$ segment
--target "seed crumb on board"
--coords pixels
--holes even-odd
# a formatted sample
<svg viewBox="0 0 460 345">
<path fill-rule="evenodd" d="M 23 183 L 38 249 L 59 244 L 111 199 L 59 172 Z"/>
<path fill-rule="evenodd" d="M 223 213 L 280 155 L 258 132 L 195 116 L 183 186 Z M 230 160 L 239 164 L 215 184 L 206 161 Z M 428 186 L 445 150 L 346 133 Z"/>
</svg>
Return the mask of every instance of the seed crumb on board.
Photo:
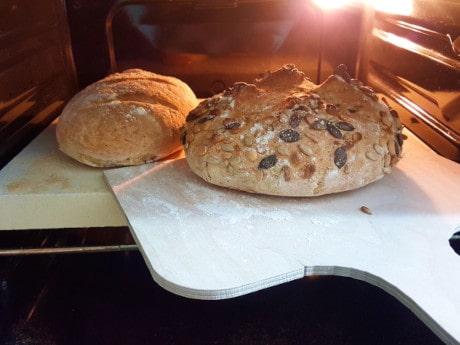
<svg viewBox="0 0 460 345">
<path fill-rule="evenodd" d="M 372 214 L 371 210 L 367 207 L 365 206 L 361 206 L 360 209 L 362 212 L 367 214 L 372 215 Z"/>
</svg>

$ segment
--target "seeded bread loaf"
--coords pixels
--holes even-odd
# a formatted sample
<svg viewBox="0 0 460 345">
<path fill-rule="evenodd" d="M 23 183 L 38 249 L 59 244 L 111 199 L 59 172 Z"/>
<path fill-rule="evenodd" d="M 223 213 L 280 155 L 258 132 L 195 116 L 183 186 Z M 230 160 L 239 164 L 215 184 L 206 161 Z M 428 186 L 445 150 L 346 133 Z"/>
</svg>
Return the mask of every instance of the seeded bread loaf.
<svg viewBox="0 0 460 345">
<path fill-rule="evenodd" d="M 249 192 L 285 196 L 314 196 L 351 190 L 366 185 L 383 177 L 400 159 L 403 140 L 402 127 L 396 112 L 379 100 L 372 89 L 351 78 L 343 65 L 338 66 L 332 76 L 319 86 L 314 84 L 292 65 L 287 65 L 277 71 L 264 74 L 252 84 L 237 83 L 231 88 L 200 103 L 188 116 L 182 135 L 186 158 L 193 172 L 205 180 L 216 185 Z"/>
<path fill-rule="evenodd" d="M 56 130 L 57 141 L 60 150 L 76 160 L 91 166 L 102 167 L 137 165 L 163 158 L 181 149 L 180 130 L 189 111 L 199 104 L 192 90 L 183 82 L 175 78 L 156 74 L 138 69 L 131 69 L 120 73 L 115 73 L 87 87 L 72 98 L 61 113 Z"/>
</svg>

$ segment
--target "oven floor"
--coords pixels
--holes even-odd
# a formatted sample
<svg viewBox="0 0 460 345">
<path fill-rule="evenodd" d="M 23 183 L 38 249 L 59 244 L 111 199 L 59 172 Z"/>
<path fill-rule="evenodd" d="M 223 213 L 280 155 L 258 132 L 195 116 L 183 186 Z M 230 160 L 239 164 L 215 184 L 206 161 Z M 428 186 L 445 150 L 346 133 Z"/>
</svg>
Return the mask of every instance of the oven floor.
<svg viewBox="0 0 460 345">
<path fill-rule="evenodd" d="M 442 344 L 436 336 L 410 311 L 391 296 L 376 287 L 353 279 L 337 277 L 310 277 L 233 299 L 216 301 L 191 300 L 171 294 L 154 283 L 138 251 L 103 253 L 0 257 L 0 345 L 121 344 L 175 344 L 275 345 L 290 344 Z"/>
</svg>

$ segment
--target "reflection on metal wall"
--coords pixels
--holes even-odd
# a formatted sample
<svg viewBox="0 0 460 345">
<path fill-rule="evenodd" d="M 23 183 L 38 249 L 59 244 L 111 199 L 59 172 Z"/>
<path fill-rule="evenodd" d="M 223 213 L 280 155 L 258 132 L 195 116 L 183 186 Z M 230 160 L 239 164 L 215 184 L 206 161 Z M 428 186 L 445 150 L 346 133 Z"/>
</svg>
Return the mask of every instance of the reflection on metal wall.
<svg viewBox="0 0 460 345">
<path fill-rule="evenodd" d="M 69 40 L 64 6 L 62 2 L 58 0 L 34 1 L 19 0 L 0 3 L 0 162 L 0 168 L 58 115 L 64 104 L 76 92 L 76 81 Z"/>
<path fill-rule="evenodd" d="M 367 77 L 367 82 L 385 95 L 391 106 L 398 110 L 405 125 L 439 153 L 453 160 L 460 162 L 460 57 L 458 47 L 460 39 L 460 2 L 448 0 L 437 1 L 411 0 L 411 12 L 403 15 L 377 11 L 368 13 L 368 18 L 372 16 L 372 22 L 367 28 L 368 39 L 365 44 L 364 58 L 361 67 L 362 78 Z"/>
</svg>

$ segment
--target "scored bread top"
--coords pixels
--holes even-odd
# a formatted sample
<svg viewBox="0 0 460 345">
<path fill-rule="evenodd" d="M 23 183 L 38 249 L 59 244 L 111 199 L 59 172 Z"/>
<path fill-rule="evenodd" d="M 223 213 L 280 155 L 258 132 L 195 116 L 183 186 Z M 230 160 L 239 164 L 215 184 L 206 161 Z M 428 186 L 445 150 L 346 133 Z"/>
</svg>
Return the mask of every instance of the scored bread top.
<svg viewBox="0 0 460 345">
<path fill-rule="evenodd" d="M 188 85 L 178 79 L 138 69 L 130 69 L 123 72 L 112 74 L 88 86 L 73 97 L 62 111 L 56 130 L 56 136 L 60 150 L 76 160 L 91 166 L 108 167 L 142 164 L 163 158 L 181 149 L 180 132 L 188 112 L 198 105 L 198 100 Z"/>
<path fill-rule="evenodd" d="M 400 159 L 403 139 L 401 123 L 396 112 L 379 100 L 372 89 L 351 78 L 343 65 L 338 66 L 334 74 L 319 86 L 313 83 L 293 65 L 287 65 L 274 72 L 267 72 L 251 84 L 238 82 L 231 88 L 200 103 L 188 116 L 182 135 L 186 158 L 192 170 L 199 176 L 212 184 L 248 192 L 286 196 L 313 196 L 344 191 L 358 188 L 383 177 Z"/>
</svg>

